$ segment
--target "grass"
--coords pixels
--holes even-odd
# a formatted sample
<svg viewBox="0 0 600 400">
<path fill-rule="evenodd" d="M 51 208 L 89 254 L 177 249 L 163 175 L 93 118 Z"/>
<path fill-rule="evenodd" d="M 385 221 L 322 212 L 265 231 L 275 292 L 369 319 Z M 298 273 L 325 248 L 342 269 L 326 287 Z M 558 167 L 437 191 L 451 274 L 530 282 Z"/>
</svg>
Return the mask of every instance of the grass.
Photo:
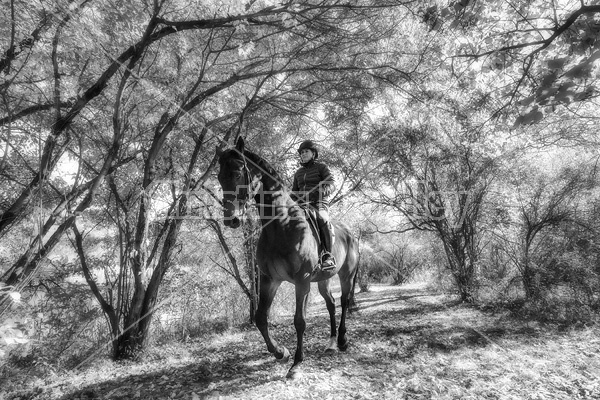
<svg viewBox="0 0 600 400">
<path fill-rule="evenodd" d="M 80 371 L 66 371 L 28 382 L 18 390 L 0 395 L 0 399 L 69 399 L 82 398 L 201 399 L 216 398 L 253 399 L 257 398 L 334 399 L 587 399 L 600 398 L 600 337 L 598 327 L 567 328 L 514 317 L 509 311 L 481 309 L 457 303 L 447 296 L 431 293 L 420 287 L 373 286 L 370 292 L 356 295 L 360 311 L 351 316 L 348 325 L 351 348 L 346 352 L 327 356 L 324 352 L 328 333 L 327 318 L 323 303 L 315 297 L 310 308 L 306 337 L 304 375 L 293 382 L 284 378 L 290 364 L 280 365 L 269 355 L 258 331 L 251 327 L 185 343 L 173 343 L 151 349 L 142 363 L 115 363 L 108 360 L 100 360 Z M 290 316 L 277 319 L 271 333 L 291 349 L 296 344 L 293 322 Z"/>
</svg>

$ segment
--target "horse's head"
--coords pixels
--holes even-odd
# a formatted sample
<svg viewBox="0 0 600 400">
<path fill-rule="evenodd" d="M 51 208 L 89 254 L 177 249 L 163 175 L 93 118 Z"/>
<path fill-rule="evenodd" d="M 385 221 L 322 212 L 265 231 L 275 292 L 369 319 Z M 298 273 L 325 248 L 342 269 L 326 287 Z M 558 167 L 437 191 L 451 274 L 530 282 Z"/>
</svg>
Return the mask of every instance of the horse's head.
<svg viewBox="0 0 600 400">
<path fill-rule="evenodd" d="M 240 137 L 237 142 L 235 148 L 223 151 L 217 150 L 219 157 L 219 168 L 218 179 L 223 192 L 223 201 L 224 222 L 226 226 L 233 228 L 238 228 L 241 224 L 244 214 L 245 207 L 251 196 L 251 190 L 252 180 L 251 176 L 244 153 L 244 140 Z"/>
</svg>

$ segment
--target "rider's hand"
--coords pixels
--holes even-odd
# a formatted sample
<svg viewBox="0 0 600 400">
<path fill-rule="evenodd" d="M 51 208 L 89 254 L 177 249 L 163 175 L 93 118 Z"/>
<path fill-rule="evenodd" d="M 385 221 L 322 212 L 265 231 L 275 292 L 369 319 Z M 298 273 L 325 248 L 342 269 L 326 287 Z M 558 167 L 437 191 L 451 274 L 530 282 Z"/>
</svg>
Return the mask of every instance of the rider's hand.
<svg viewBox="0 0 600 400">
<path fill-rule="evenodd" d="M 309 193 L 309 201 L 312 203 L 317 202 L 322 200 L 321 198 L 321 194 L 319 190 L 314 190 Z"/>
</svg>

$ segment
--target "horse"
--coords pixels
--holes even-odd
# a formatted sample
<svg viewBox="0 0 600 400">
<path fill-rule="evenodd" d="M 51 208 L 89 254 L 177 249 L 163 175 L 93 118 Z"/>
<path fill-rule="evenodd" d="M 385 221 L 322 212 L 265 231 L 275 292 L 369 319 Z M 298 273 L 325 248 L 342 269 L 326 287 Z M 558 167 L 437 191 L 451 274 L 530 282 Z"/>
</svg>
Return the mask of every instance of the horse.
<svg viewBox="0 0 600 400">
<path fill-rule="evenodd" d="M 289 350 L 270 336 L 268 325 L 269 311 L 277 291 L 283 281 L 291 282 L 295 287 L 296 306 L 294 319 L 297 341 L 293 364 L 285 377 L 293 379 L 302 375 L 301 366 L 304 359 L 303 347 L 307 302 L 312 282 L 318 282 L 318 289 L 325 301 L 330 319 L 330 337 L 326 352 L 347 351 L 346 320 L 350 297 L 354 292 L 358 266 L 358 246 L 348 227 L 342 223 L 334 221 L 335 239 L 332 251 L 337 261 L 336 268 L 329 271 L 323 271 L 315 267 L 319 259 L 319 244 L 313 233 L 306 211 L 293 199 L 274 168 L 262 157 L 245 149 L 244 139 L 239 137 L 234 148 L 224 150 L 216 149 L 219 160 L 218 180 L 223 191 L 223 213 L 225 226 L 235 229 L 241 226 L 248 202 L 254 197 L 261 222 L 261 231 L 257 246 L 256 257 L 260 271 L 259 290 L 259 302 L 255 316 L 255 323 L 263 337 L 269 351 L 280 362 L 287 363 L 291 356 Z M 337 273 L 341 286 L 341 317 L 339 326 L 336 330 L 335 301 L 330 289 L 330 282 Z"/>
</svg>

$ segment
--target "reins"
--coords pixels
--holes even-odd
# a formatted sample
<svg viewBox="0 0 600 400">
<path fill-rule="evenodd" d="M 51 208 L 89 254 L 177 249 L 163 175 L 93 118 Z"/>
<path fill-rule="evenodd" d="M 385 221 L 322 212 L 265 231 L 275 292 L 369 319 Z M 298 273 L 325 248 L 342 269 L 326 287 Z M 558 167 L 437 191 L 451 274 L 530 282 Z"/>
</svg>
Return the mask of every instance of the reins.
<svg viewBox="0 0 600 400">
<path fill-rule="evenodd" d="M 243 203 L 243 207 L 241 211 L 241 215 L 244 216 L 247 211 L 247 205 L 250 200 L 254 195 L 254 191 L 251 187 L 252 183 L 252 177 L 247 163 L 246 156 L 241 151 L 241 158 L 242 156 L 243 166 L 244 184 L 239 189 L 238 187 L 236 198 L 239 201 Z"/>
</svg>

